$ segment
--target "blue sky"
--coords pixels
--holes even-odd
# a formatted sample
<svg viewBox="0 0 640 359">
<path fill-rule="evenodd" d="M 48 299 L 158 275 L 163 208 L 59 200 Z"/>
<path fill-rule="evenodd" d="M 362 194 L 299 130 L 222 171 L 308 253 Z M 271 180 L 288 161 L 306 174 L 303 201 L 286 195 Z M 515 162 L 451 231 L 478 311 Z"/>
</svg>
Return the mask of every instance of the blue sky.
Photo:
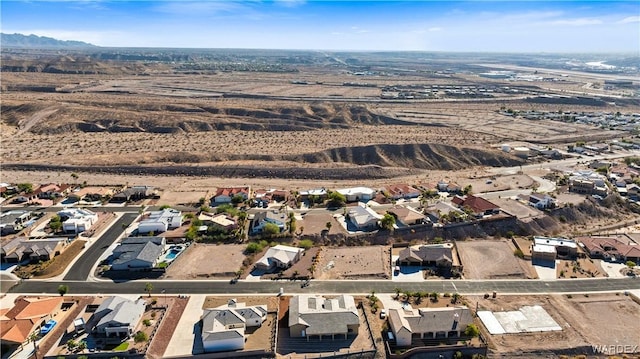
<svg viewBox="0 0 640 359">
<path fill-rule="evenodd" d="M 314 49 L 333 50 L 542 52 L 627 52 L 640 53 L 640 1 L 489 1 L 306 1 L 302 0 L 206 1 L 49 1 L 39 0 L 23 1 L 1 0 L 1 32 L 33 34 L 67 40 L 81 40 L 101 46 L 144 47 Z"/>
</svg>

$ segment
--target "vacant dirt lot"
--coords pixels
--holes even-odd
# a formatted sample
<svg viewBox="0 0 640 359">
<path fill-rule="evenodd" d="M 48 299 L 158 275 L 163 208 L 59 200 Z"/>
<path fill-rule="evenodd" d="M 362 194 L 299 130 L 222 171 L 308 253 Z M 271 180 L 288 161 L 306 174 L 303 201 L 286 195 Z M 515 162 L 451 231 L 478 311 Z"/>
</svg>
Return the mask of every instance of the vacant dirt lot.
<svg viewBox="0 0 640 359">
<path fill-rule="evenodd" d="M 503 358 L 509 358 L 518 353 L 518 358 L 538 358 L 542 356 L 548 357 L 550 352 L 570 354 L 593 354 L 591 345 L 610 345 L 621 344 L 638 345 L 638 339 L 637 334 L 640 330 L 640 306 L 629 298 L 622 295 L 609 294 L 587 295 L 574 295 L 572 299 L 561 295 L 537 296 L 500 296 L 495 299 L 485 299 L 481 297 L 470 297 L 466 298 L 472 303 L 477 302 L 481 310 L 503 311 L 516 310 L 525 305 L 541 305 L 562 329 L 562 331 L 538 333 L 529 333 L 498 335 L 486 335 L 491 350 L 494 357 Z"/>
<path fill-rule="evenodd" d="M 225 278 L 230 278 L 234 277 L 236 271 L 240 269 L 245 258 L 243 252 L 247 245 L 241 245 L 229 244 L 223 245 L 194 243 L 181 254 L 169 268 L 164 277 L 166 279 L 186 279 L 216 277 Z"/>
<path fill-rule="evenodd" d="M 513 253 L 514 249 L 510 243 L 506 240 L 477 240 L 473 241 L 460 241 L 456 243 L 461 260 L 464 267 L 464 277 L 467 279 L 486 279 L 509 278 L 531 278 L 535 277 L 533 269 L 528 263 L 515 257 Z M 491 257 L 490 261 L 486 260 Z"/>
<path fill-rule="evenodd" d="M 534 218 L 543 216 L 544 215 L 541 211 L 526 204 L 524 204 L 517 200 L 501 198 L 499 199 L 492 199 L 491 202 L 499 206 L 504 211 L 510 214 L 514 215 L 521 220 Z"/>
<path fill-rule="evenodd" d="M 388 278 L 390 274 L 390 254 L 391 248 L 387 246 L 370 246 L 366 247 L 323 247 L 320 253 L 320 258 L 315 273 L 316 278 L 321 279 L 337 279 L 360 278 Z"/>
</svg>

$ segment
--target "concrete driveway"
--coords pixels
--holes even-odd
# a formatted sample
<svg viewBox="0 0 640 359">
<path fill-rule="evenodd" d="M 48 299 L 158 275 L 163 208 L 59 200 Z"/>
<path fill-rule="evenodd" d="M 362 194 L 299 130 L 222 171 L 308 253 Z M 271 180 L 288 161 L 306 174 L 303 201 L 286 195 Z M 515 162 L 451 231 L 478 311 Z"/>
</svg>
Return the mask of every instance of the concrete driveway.
<svg viewBox="0 0 640 359">
<path fill-rule="evenodd" d="M 189 300 L 183 313 L 177 325 L 168 347 L 164 354 L 165 357 L 182 356 L 191 356 L 196 351 L 200 352 L 202 349 L 202 343 L 194 343 L 196 337 L 201 339 L 201 333 L 195 333 L 196 324 L 198 323 L 203 312 L 202 307 L 207 295 L 192 295 Z"/>
</svg>

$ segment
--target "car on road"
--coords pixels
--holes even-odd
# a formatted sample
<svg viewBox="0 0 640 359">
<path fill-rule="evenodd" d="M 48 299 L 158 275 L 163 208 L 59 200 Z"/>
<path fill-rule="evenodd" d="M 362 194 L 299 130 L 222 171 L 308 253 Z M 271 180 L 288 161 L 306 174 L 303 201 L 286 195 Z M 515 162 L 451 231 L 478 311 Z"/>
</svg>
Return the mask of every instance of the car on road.
<svg viewBox="0 0 640 359">
<path fill-rule="evenodd" d="M 45 335 L 51 331 L 55 326 L 57 323 L 57 321 L 50 319 L 41 327 L 40 332 L 41 335 Z"/>
</svg>

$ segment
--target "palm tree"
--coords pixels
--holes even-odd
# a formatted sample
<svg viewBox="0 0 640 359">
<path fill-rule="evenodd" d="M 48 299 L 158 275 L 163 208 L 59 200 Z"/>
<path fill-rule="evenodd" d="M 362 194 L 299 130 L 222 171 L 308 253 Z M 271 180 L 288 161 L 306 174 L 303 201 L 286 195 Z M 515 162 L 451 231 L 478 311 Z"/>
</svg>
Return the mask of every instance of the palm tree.
<svg viewBox="0 0 640 359">
<path fill-rule="evenodd" d="M 39 336 L 37 331 L 35 332 L 33 332 L 29 335 L 28 340 L 32 342 L 34 346 L 34 355 L 36 358 L 37 359 L 37 346 L 36 341 L 38 340 Z"/>
<path fill-rule="evenodd" d="M 399 288 L 397 286 L 394 290 L 396 294 L 396 299 L 399 299 L 400 293 L 403 291 Z"/>
</svg>

